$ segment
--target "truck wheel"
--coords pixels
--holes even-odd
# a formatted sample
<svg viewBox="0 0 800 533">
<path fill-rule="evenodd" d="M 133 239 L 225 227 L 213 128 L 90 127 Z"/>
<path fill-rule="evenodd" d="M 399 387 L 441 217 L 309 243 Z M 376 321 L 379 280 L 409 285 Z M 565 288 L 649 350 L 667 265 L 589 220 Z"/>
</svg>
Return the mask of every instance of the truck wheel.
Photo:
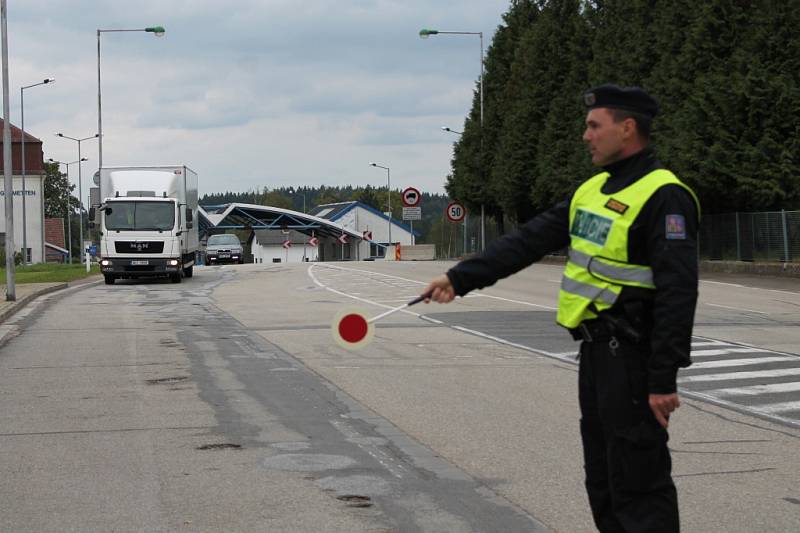
<svg viewBox="0 0 800 533">
<path fill-rule="evenodd" d="M 115 282 L 115 277 L 112 275 L 104 275 L 105 283 L 105 284 L 109 285 L 113 285 Z"/>
<path fill-rule="evenodd" d="M 170 275 L 170 279 L 172 283 L 181 283 L 181 281 L 182 277 L 180 271 L 176 273 Z"/>
<path fill-rule="evenodd" d="M 183 271 L 186 278 L 190 278 L 193 277 L 193 266 L 191 266 L 189 267 L 184 269 Z"/>
</svg>

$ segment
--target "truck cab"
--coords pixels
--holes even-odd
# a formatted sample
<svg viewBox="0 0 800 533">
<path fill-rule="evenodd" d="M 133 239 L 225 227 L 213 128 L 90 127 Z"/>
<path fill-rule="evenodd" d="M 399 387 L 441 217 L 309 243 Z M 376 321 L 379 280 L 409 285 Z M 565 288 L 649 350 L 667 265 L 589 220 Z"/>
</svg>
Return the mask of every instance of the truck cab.
<svg viewBox="0 0 800 533">
<path fill-rule="evenodd" d="M 101 238 L 99 254 L 101 270 L 107 284 L 113 284 L 119 278 L 168 277 L 175 283 L 179 283 L 183 277 L 192 277 L 198 243 L 198 231 L 194 220 L 197 209 L 196 174 L 194 192 L 187 198 L 184 174 L 187 170 L 179 168 L 166 171 L 162 169 L 119 169 L 108 172 L 105 180 L 101 169 L 101 193 L 114 192 L 113 196 L 104 197 L 94 218 L 98 219 Z M 138 190 L 133 190 L 122 185 L 135 182 Z M 152 187 L 143 191 L 142 186 L 149 181 Z"/>
</svg>

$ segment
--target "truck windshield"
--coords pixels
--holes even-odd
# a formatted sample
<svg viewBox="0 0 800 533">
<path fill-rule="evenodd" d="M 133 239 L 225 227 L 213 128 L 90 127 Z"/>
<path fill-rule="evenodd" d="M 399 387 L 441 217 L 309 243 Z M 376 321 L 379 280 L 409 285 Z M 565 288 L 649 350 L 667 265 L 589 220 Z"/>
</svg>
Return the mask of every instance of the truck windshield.
<svg viewBox="0 0 800 533">
<path fill-rule="evenodd" d="M 107 230 L 126 230 L 137 231 L 169 230 L 173 229 L 175 220 L 175 206 L 172 202 L 124 201 L 108 202 L 105 212 L 105 224 Z"/>
</svg>

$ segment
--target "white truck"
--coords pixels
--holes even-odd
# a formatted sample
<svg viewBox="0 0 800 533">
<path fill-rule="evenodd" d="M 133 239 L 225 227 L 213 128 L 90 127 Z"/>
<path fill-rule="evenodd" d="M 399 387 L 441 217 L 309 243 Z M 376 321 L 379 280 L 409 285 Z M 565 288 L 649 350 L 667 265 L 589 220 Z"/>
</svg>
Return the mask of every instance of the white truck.
<svg viewBox="0 0 800 533">
<path fill-rule="evenodd" d="M 119 167 L 101 168 L 99 174 L 99 207 L 90 211 L 89 218 L 100 228 L 100 265 L 106 284 L 113 284 L 118 278 L 169 277 L 173 283 L 180 283 L 183 276 L 192 278 L 198 245 L 198 174 L 185 166 L 165 166 L 161 167 Z"/>
</svg>

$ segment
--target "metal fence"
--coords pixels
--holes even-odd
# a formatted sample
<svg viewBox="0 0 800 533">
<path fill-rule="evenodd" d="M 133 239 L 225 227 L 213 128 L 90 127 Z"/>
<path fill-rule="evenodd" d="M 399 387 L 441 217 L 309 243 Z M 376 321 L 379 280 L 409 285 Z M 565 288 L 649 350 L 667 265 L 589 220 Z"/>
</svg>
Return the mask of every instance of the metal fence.
<svg viewBox="0 0 800 533">
<path fill-rule="evenodd" d="M 699 234 L 699 252 L 701 260 L 718 260 L 760 262 L 800 262 L 800 211 L 778 211 L 771 212 L 736 213 L 707 215 L 702 216 Z M 449 224 L 446 230 L 437 241 L 437 258 L 453 258 L 461 256 L 465 253 L 469 254 L 480 250 L 480 216 L 468 217 L 466 227 L 467 238 L 464 242 L 464 224 Z M 497 224 L 488 216 L 485 222 L 485 241 L 487 245 L 499 235 Z M 514 224 L 507 220 L 505 230 L 513 230 Z"/>
<path fill-rule="evenodd" d="M 736 213 L 702 216 L 699 239 L 700 259 L 705 260 L 800 262 L 800 211 L 780 211 L 776 212 Z"/>
</svg>

